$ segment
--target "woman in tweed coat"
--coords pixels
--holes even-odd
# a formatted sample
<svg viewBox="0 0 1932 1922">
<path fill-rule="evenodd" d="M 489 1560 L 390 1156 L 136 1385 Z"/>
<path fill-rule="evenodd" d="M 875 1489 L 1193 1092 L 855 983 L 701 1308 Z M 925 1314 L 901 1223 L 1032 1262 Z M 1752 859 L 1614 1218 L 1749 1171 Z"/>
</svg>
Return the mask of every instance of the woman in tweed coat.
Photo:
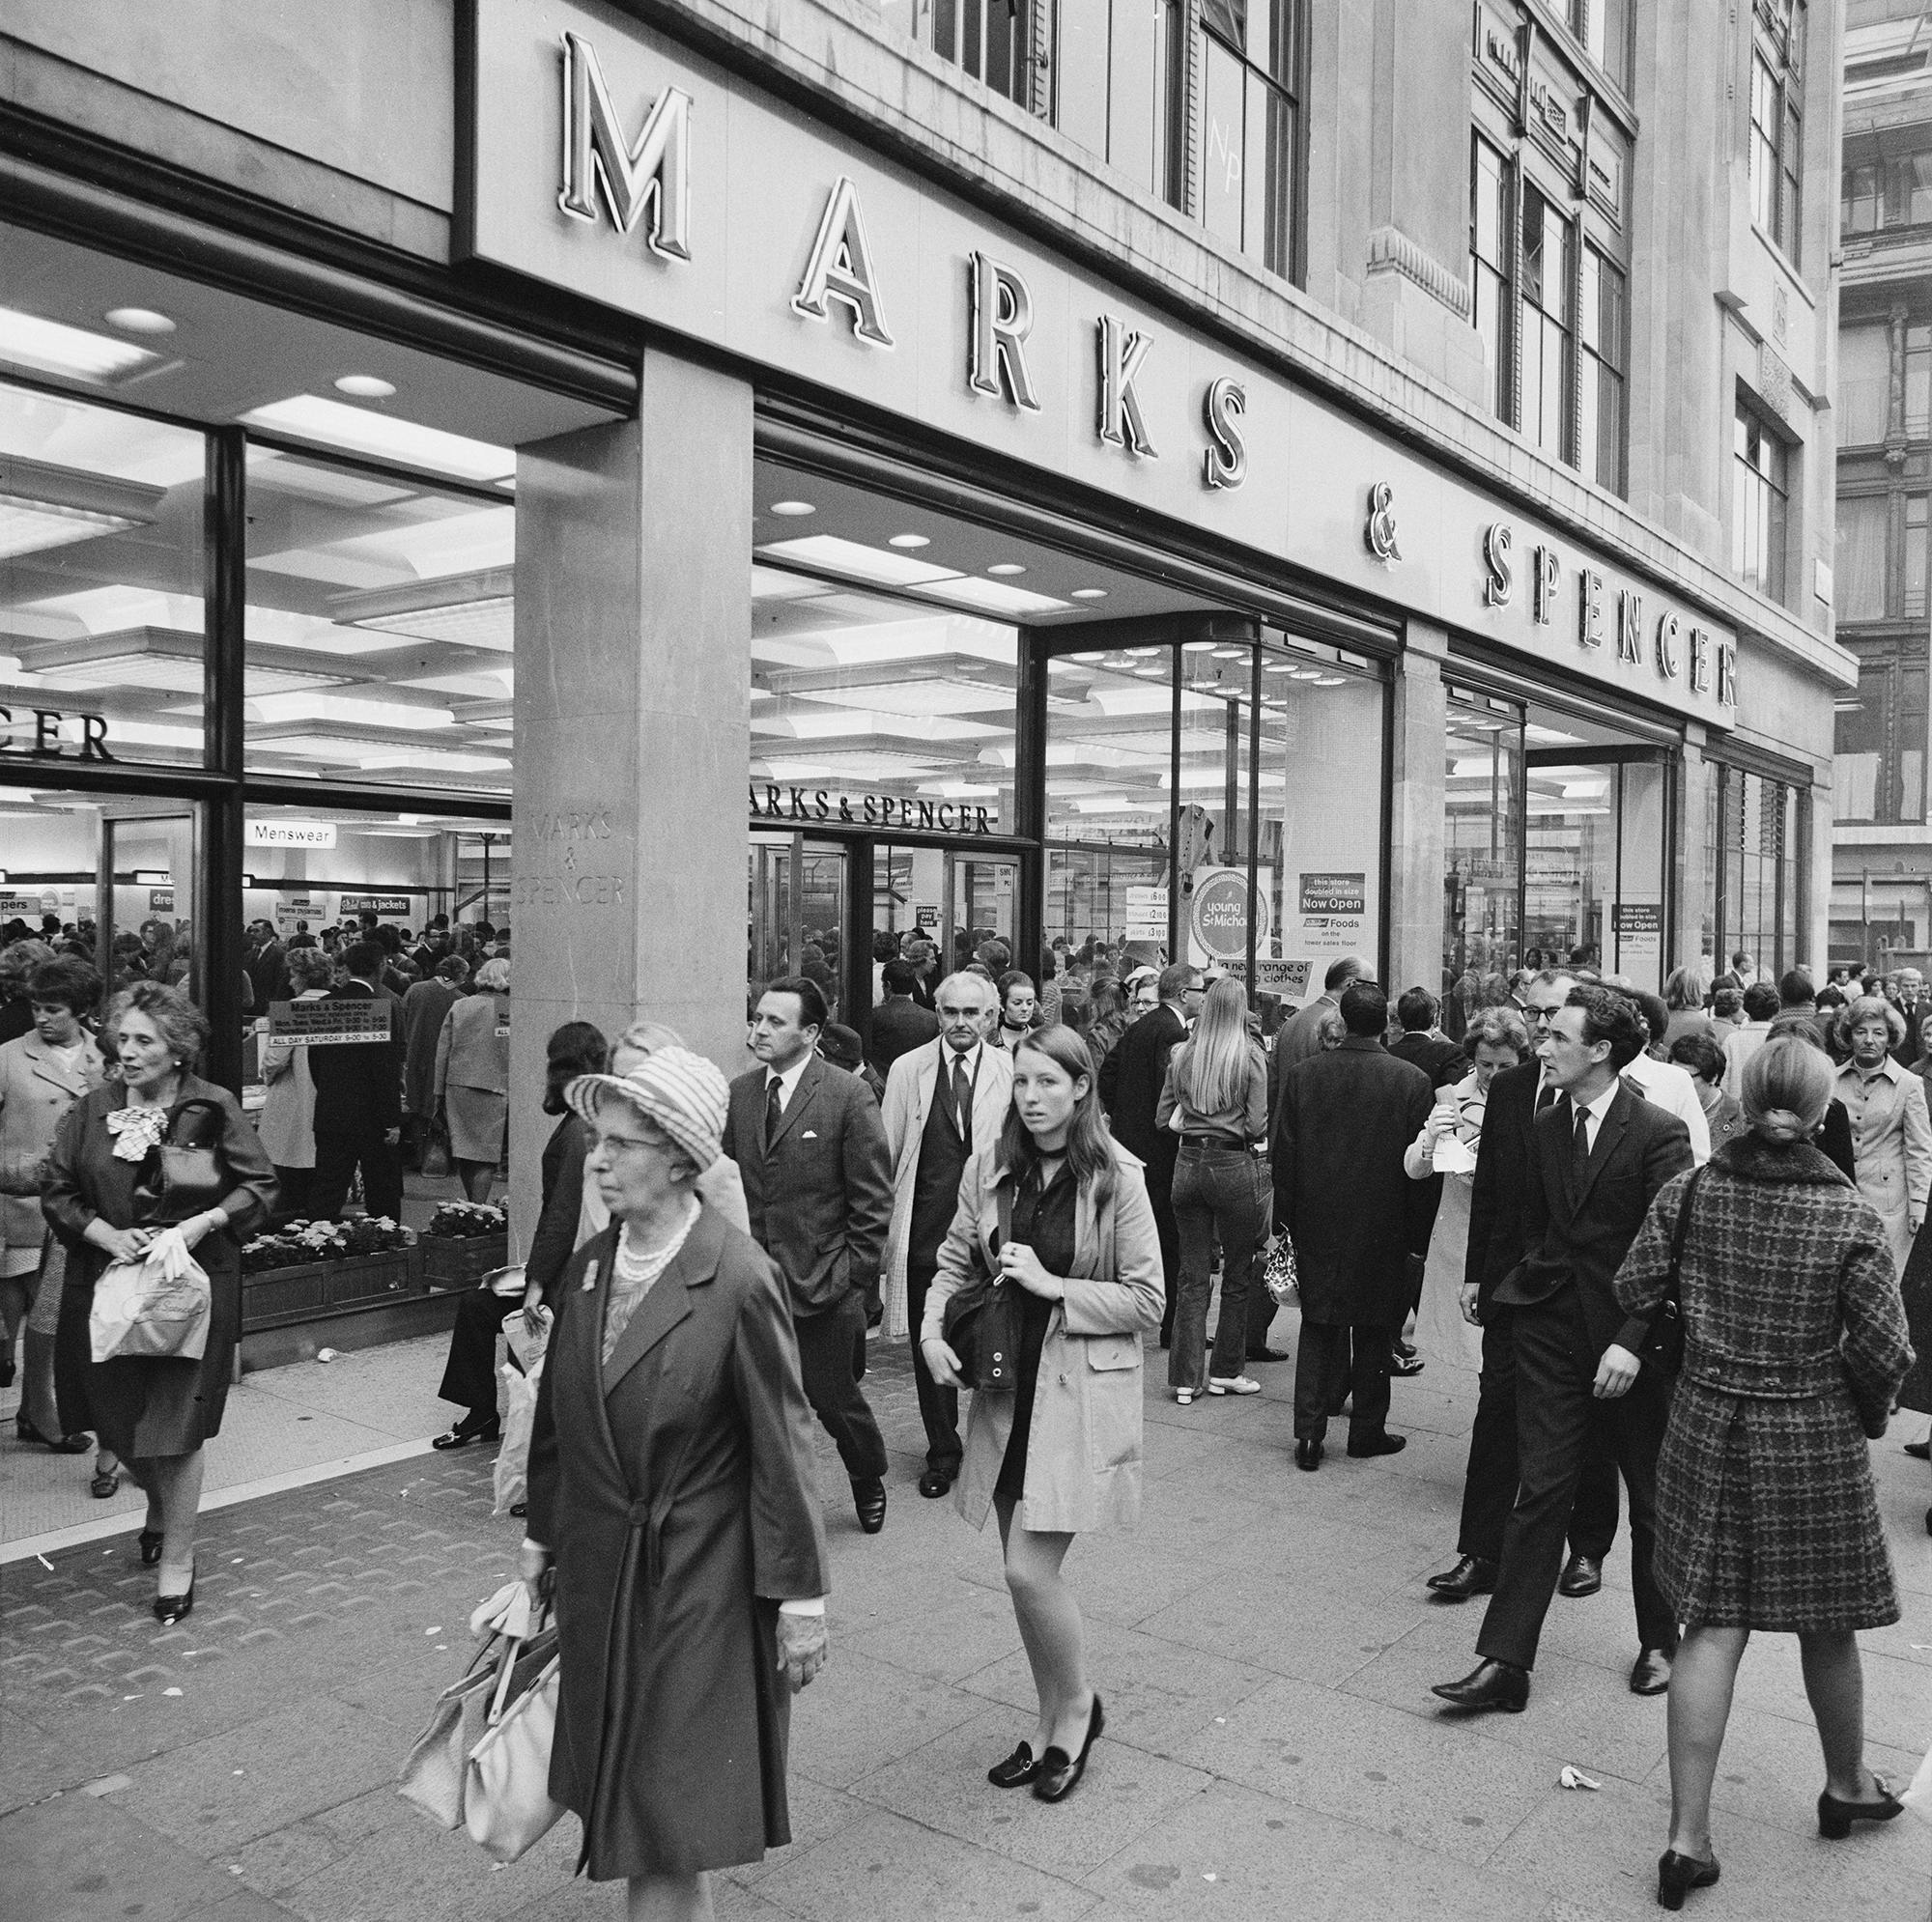
<svg viewBox="0 0 1932 1922">
<path fill-rule="evenodd" d="M 1649 1316 L 1667 1293 L 1671 1245 L 1681 1207 L 1692 1207 L 1678 1275 L 1686 1351 L 1658 1471 L 1656 1573 L 1687 1631 L 1672 1673 L 1667 1723 L 1673 1804 L 1670 1847 L 1660 1866 L 1660 1902 L 1678 1908 L 1686 1890 L 1718 1880 L 1709 1828 L 1710 1795 L 1738 1664 L 1752 1628 L 1798 1633 L 1805 1686 L 1824 1748 L 1827 1782 L 1818 1803 L 1821 1834 L 1840 1838 L 1855 1821 L 1889 1821 L 1901 1806 L 1863 1766 L 1862 1682 L 1855 1631 L 1898 1622 L 1901 1609 L 1875 1498 L 1866 1439 L 1879 1437 L 1912 1357 L 1885 1230 L 1875 1211 L 1809 1143 L 1832 1093 L 1829 1060 L 1801 1040 L 1772 1039 L 1747 1064 L 1743 1096 L 1750 1133 L 1722 1146 L 1701 1175 L 1680 1176 L 1662 1188 L 1614 1284 L 1626 1313 Z"/>
</svg>

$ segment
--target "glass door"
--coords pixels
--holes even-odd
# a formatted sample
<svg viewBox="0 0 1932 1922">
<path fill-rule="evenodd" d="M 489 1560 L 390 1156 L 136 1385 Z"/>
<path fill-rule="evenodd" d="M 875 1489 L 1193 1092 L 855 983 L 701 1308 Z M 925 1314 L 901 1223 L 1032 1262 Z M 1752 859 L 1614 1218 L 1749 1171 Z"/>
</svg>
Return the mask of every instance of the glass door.
<svg viewBox="0 0 1932 1922">
<path fill-rule="evenodd" d="M 768 980 L 802 974 L 818 984 L 834 1020 L 842 1020 L 847 850 L 835 843 L 809 841 L 804 834 L 752 834 L 748 862 L 748 993 L 753 997 Z"/>
<path fill-rule="evenodd" d="M 1013 966 L 1037 980 L 1039 957 L 1020 954 L 1015 944 L 1015 909 L 1018 896 L 1020 865 L 1017 858 L 970 856 L 948 851 L 944 857 L 947 870 L 945 953 L 956 957 L 955 966 L 971 960 L 980 947 L 994 939 L 1005 945 Z"/>
</svg>

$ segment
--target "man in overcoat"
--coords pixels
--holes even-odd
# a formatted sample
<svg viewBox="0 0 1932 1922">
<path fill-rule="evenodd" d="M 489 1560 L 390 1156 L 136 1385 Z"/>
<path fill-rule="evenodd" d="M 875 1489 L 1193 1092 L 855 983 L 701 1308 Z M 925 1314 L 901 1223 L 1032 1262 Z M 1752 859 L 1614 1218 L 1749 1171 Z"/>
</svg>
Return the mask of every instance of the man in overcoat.
<svg viewBox="0 0 1932 1922">
<path fill-rule="evenodd" d="M 1297 1466 L 1313 1471 L 1322 1457 L 1330 1395 L 1351 1343 L 1350 1456 L 1369 1456 L 1399 1452 L 1406 1438 L 1387 1432 L 1391 1343 L 1408 1309 L 1408 1258 L 1419 1187 L 1404 1174 L 1403 1153 L 1424 1126 L 1435 1098 L 1427 1074 L 1390 1056 L 1381 1044 L 1389 1016 L 1380 985 L 1356 978 L 1338 997 L 1347 1035 L 1337 1048 L 1301 1060 L 1287 1070 L 1271 1132 L 1277 1223 L 1293 1239 L 1299 1272 L 1302 1321 L 1296 1367 L 1294 1426 Z"/>
<path fill-rule="evenodd" d="M 1159 1343 L 1164 1349 L 1169 1343 L 1179 1271 L 1178 1230 L 1172 1201 L 1172 1186 L 1179 1144 L 1178 1135 L 1157 1126 L 1155 1116 L 1171 1055 L 1187 1036 L 1189 1015 L 1199 1008 L 1206 985 L 1201 970 L 1179 962 L 1163 970 L 1158 979 L 1159 1005 L 1131 1024 L 1101 1065 L 1098 1091 L 1110 1117 L 1115 1139 L 1142 1161 L 1161 1251 L 1165 1299 Z"/>
<path fill-rule="evenodd" d="M 1578 1480 L 1595 1433 L 1615 1456 L 1629 1496 L 1633 1589 L 1640 1645 L 1629 1684 L 1639 1695 L 1666 1690 L 1679 1629 L 1653 1573 L 1655 1470 L 1668 1417 L 1670 1385 L 1639 1361 L 1648 1326 L 1624 1314 L 1612 1291 L 1613 1280 L 1656 1196 L 1669 1179 L 1694 1166 L 1685 1125 L 1623 1083 L 1620 1071 L 1646 1044 L 1643 1023 L 1628 996 L 1593 986 L 1577 988 L 1553 1018 L 1539 1051 L 1562 1098 L 1534 1123 L 1536 1164 L 1525 1220 L 1524 1258 L 1496 1286 L 1493 1299 L 1511 1312 L 1517 1375 L 1520 1488 L 1504 1535 L 1501 1569 L 1477 1647 L 1483 1660 L 1469 1676 L 1433 1691 L 1457 1709 L 1520 1710 L 1525 1704 L 1543 1621 L 1555 1588 Z"/>
<path fill-rule="evenodd" d="M 810 979 L 797 975 L 773 982 L 758 1000 L 751 1046 L 760 1064 L 732 1080 L 724 1150 L 740 1170 L 752 1236 L 777 1263 L 788 1283 L 806 1395 L 844 1462 L 861 1526 L 868 1534 L 880 1532 L 886 1512 L 887 1450 L 861 1386 L 868 1311 L 877 1305 L 882 1255 L 892 1212 L 892 1176 L 879 1107 L 864 1083 L 818 1058 L 813 1050 L 829 1016 L 820 991 Z"/>
</svg>

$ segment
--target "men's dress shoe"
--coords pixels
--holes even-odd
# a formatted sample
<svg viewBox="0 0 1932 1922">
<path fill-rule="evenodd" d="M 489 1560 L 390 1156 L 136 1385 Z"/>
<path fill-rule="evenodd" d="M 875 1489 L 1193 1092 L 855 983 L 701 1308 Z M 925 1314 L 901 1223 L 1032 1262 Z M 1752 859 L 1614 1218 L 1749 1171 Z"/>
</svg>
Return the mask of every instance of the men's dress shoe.
<svg viewBox="0 0 1932 1922">
<path fill-rule="evenodd" d="M 1211 1396 L 1247 1396 L 1262 1393 L 1262 1384 L 1243 1373 L 1231 1377 L 1208 1376 L 1208 1392 Z"/>
<path fill-rule="evenodd" d="M 1452 1569 L 1428 1578 L 1427 1587 L 1438 1599 L 1449 1602 L 1463 1602 L 1476 1596 L 1492 1593 L 1495 1586 L 1498 1570 L 1496 1563 L 1480 1558 L 1463 1555 Z"/>
<path fill-rule="evenodd" d="M 1603 1585 L 1601 1561 L 1581 1553 L 1575 1553 L 1567 1561 L 1558 1582 L 1558 1592 L 1567 1597 L 1582 1597 L 1598 1593 Z"/>
<path fill-rule="evenodd" d="M 1323 1444 L 1320 1439 L 1304 1438 L 1296 1441 L 1294 1456 L 1295 1465 L 1306 1473 L 1318 1470 L 1323 1456 Z M 1932 1531 L 1932 1514 L 1928 1514 L 1928 1529 Z"/>
<path fill-rule="evenodd" d="M 954 1478 L 952 1474 L 936 1470 L 928 1469 L 920 1476 L 918 1484 L 919 1492 L 923 1498 L 936 1499 L 943 1497 L 950 1491 Z"/>
<path fill-rule="evenodd" d="M 1652 1696 L 1665 1693 L 1671 1682 L 1672 1658 L 1660 1650 L 1646 1649 L 1641 1651 L 1631 1672 L 1629 1684 L 1632 1692 L 1639 1695 Z"/>
<path fill-rule="evenodd" d="M 1283 1362 L 1291 1358 L 1288 1351 L 1266 1346 L 1249 1350 L 1245 1358 L 1248 1364 L 1271 1364 Z"/>
<path fill-rule="evenodd" d="M 1686 1894 L 1694 1889 L 1714 1885 L 1719 1880 L 1720 1869 L 1715 1857 L 1707 1861 L 1667 1850 L 1659 1860 L 1657 1902 L 1660 1907 L 1672 1910 L 1681 1909 Z"/>
<path fill-rule="evenodd" d="M 1398 1454 L 1406 1446 L 1406 1436 L 1383 1431 L 1359 1443 L 1351 1437 L 1347 1448 L 1347 1453 L 1350 1457 L 1363 1458 Z"/>
<path fill-rule="evenodd" d="M 1827 1792 L 1821 1793 L 1818 1802 L 1819 1834 L 1826 1839 L 1843 1839 L 1850 1835 L 1853 1823 L 1888 1823 L 1903 1812 L 1903 1805 L 1881 1778 L 1873 1777 L 1879 1798 L 1871 1801 L 1842 1801 Z"/>
<path fill-rule="evenodd" d="M 883 1481 L 875 1479 L 868 1481 L 853 1481 L 852 1485 L 855 1508 L 862 1531 L 874 1536 L 883 1529 L 887 1506 L 887 1492 Z"/>
<path fill-rule="evenodd" d="M 1415 1360 L 1417 1353 L 1415 1344 L 1402 1338 L 1394 1338 L 1391 1343 L 1392 1355 L 1404 1360 Z"/>
<path fill-rule="evenodd" d="M 1040 1772 L 1040 1762 L 1034 1755 L 1029 1742 L 1022 1740 L 1009 1757 L 992 1767 L 986 1774 L 991 1785 L 1002 1788 L 1024 1786 L 1034 1781 Z"/>
<path fill-rule="evenodd" d="M 194 1583 L 191 1578 L 187 1591 L 183 1594 L 174 1596 L 157 1596 L 151 1606 L 157 1623 L 164 1626 L 173 1625 L 183 1620 L 192 1611 Z"/>
<path fill-rule="evenodd" d="M 1058 1745 L 1050 1745 L 1040 1760 L 1037 1774 L 1032 1785 L 1035 1797 L 1046 1802 L 1055 1802 L 1065 1798 L 1082 1778 L 1093 1745 L 1105 1724 L 1100 1698 L 1095 1693 L 1086 1737 L 1077 1758 L 1070 1758 Z"/>
<path fill-rule="evenodd" d="M 1932 1460 L 1932 1436 L 1922 1440 L 1904 1444 L 1903 1453 L 1921 1460 Z"/>
<path fill-rule="evenodd" d="M 1392 1355 L 1389 1367 L 1389 1372 L 1392 1378 L 1412 1378 L 1424 1371 L 1425 1364 L 1419 1357 L 1412 1355 L 1406 1357 Z"/>
<path fill-rule="evenodd" d="M 462 1449 L 472 1442 L 493 1443 L 500 1439 L 500 1423 L 494 1415 L 484 1423 L 476 1424 L 466 1418 L 447 1432 L 432 1440 L 432 1448 L 440 1453 Z"/>
<path fill-rule="evenodd" d="M 1529 1671 L 1498 1660 L 1484 1660 L 1470 1675 L 1457 1682 L 1434 1685 L 1432 1692 L 1455 1708 L 1470 1710 L 1496 1710 L 1513 1713 L 1521 1712 L 1526 1706 L 1529 1690 Z"/>
</svg>

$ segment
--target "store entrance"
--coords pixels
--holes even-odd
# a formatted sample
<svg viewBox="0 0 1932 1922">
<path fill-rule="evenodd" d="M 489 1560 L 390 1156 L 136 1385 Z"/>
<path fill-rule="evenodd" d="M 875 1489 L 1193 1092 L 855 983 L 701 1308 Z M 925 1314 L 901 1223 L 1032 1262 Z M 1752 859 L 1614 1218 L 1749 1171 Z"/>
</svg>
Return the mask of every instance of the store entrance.
<svg viewBox="0 0 1932 1922">
<path fill-rule="evenodd" d="M 800 972 L 818 982 L 836 1020 L 868 1037 L 871 1011 L 883 995 L 881 975 L 885 962 L 922 937 L 934 947 L 933 984 L 994 939 L 1004 943 L 1017 967 L 1027 966 L 1015 948 L 1022 868 L 1017 855 L 863 836 L 835 837 L 753 830 L 748 861 L 748 1001 L 770 979 Z"/>
</svg>

